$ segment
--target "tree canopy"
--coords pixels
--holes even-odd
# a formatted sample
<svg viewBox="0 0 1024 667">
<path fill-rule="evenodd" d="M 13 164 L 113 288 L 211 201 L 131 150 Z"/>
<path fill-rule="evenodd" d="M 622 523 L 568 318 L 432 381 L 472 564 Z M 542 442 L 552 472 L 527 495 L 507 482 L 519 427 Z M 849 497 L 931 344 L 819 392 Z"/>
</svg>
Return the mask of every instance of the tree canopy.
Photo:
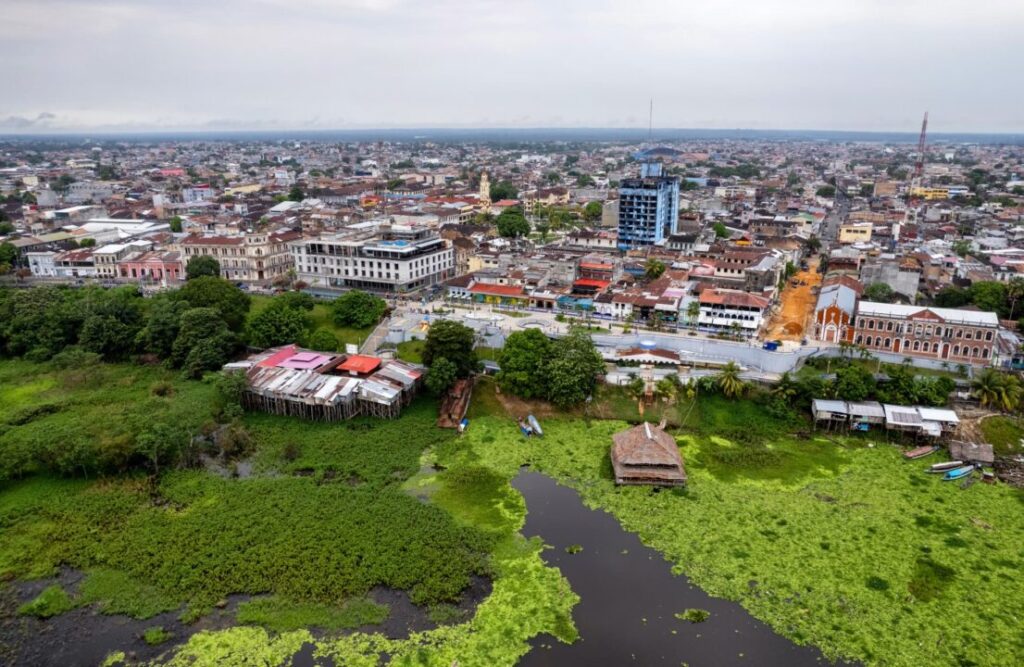
<svg viewBox="0 0 1024 667">
<path fill-rule="evenodd" d="M 546 398 L 548 393 L 547 365 L 552 356 L 552 342 L 542 331 L 533 328 L 511 333 L 507 338 L 498 360 L 501 369 L 497 379 L 503 391 L 527 399 Z"/>
<path fill-rule="evenodd" d="M 249 320 L 246 333 L 249 343 L 256 347 L 264 348 L 296 343 L 302 345 L 312 324 L 311 318 L 300 308 L 292 307 L 288 302 L 275 299 L 270 305 L 259 312 Z"/>
<path fill-rule="evenodd" d="M 492 202 L 504 200 L 514 200 L 518 198 L 518 190 L 512 183 L 506 180 L 491 183 L 489 189 L 489 195 Z"/>
<path fill-rule="evenodd" d="M 530 233 L 530 225 L 524 216 L 521 209 L 517 207 L 509 207 L 502 211 L 498 216 L 496 220 L 496 226 L 499 234 L 506 238 L 526 236 Z"/>
<path fill-rule="evenodd" d="M 582 215 L 584 220 L 591 223 L 595 222 L 601 219 L 603 212 L 603 205 L 597 201 L 591 201 L 584 205 Z"/>
<path fill-rule="evenodd" d="M 220 265 L 217 259 L 211 256 L 201 255 L 191 257 L 188 261 L 186 267 L 186 275 L 188 280 L 206 276 L 218 277 L 220 274 Z"/>
<path fill-rule="evenodd" d="M 891 303 L 895 297 L 895 293 L 889 284 L 880 282 L 876 282 L 869 285 L 864 291 L 864 300 L 868 301 L 886 303 Z"/>
<path fill-rule="evenodd" d="M 333 321 L 339 326 L 344 326 L 356 328 L 365 328 L 373 326 L 380 322 L 387 310 L 387 303 L 381 298 L 360 290 L 352 290 L 336 298 L 332 305 L 332 311 Z"/>
<path fill-rule="evenodd" d="M 224 279 L 212 276 L 201 276 L 185 283 L 178 291 L 173 293 L 175 297 L 188 303 L 195 308 L 215 308 L 221 315 L 224 321 L 232 331 L 241 331 L 245 321 L 251 302 L 250 297 L 235 285 Z"/>
<path fill-rule="evenodd" d="M 586 332 L 574 330 L 556 341 L 552 346 L 552 357 L 547 365 L 548 400 L 560 407 L 567 407 L 581 403 L 592 394 L 598 377 L 604 370 L 604 363 L 597 351 L 590 336 Z"/>
<path fill-rule="evenodd" d="M 443 358 L 455 366 L 457 377 L 465 377 L 478 370 L 479 362 L 474 347 L 475 335 L 472 329 L 452 320 L 441 320 L 432 324 L 426 338 L 422 358 L 425 365 L 432 367 L 435 360 Z"/>
</svg>

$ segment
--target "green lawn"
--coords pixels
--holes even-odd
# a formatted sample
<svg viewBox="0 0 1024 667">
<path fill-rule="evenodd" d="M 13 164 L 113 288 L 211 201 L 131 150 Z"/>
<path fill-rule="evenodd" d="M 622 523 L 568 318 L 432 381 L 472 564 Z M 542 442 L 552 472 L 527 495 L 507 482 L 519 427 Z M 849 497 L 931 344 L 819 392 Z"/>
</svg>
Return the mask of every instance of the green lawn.
<svg viewBox="0 0 1024 667">
<path fill-rule="evenodd" d="M 412 363 L 421 364 L 423 351 L 425 347 L 425 340 L 416 339 L 404 342 L 398 344 L 396 354 L 399 359 Z"/>
<path fill-rule="evenodd" d="M 510 478 L 524 462 L 577 488 L 590 506 L 607 510 L 673 562 L 675 568 L 710 593 L 739 601 L 753 614 L 795 641 L 819 645 L 830 658 L 847 657 L 872 665 L 1007 665 L 1024 663 L 1024 637 L 1018 630 L 1024 612 L 1024 581 L 1017 575 L 1024 562 L 1020 546 L 1024 535 L 1023 494 L 1007 486 L 977 484 L 966 490 L 922 472 L 923 465 L 905 462 L 897 449 L 869 439 L 800 439 L 788 434 L 803 426 L 777 422 L 752 402 L 731 402 L 716 396 L 701 398 L 677 436 L 690 478 L 688 490 L 656 493 L 641 487 L 615 487 L 608 458 L 611 435 L 625 426 L 623 422 L 546 418 L 544 439 L 524 439 L 481 384 L 473 395 L 484 406 L 446 462 L 465 460 Z"/>
<path fill-rule="evenodd" d="M 987 442 L 992 444 L 997 454 L 1006 456 L 1020 454 L 1024 449 L 1021 444 L 1021 439 L 1024 439 L 1024 426 L 1019 419 L 999 415 L 984 418 L 980 423 L 981 432 Z"/>
<path fill-rule="evenodd" d="M 361 344 L 369 335 L 373 328 L 357 329 L 339 326 L 333 323 L 330 302 L 326 301 L 318 301 L 314 308 L 309 314 L 313 323 L 313 330 L 322 328 L 326 329 L 335 335 L 343 349 L 345 344 Z M 249 316 L 252 316 L 268 306 L 272 297 L 265 295 L 251 295 L 251 306 Z"/>
</svg>

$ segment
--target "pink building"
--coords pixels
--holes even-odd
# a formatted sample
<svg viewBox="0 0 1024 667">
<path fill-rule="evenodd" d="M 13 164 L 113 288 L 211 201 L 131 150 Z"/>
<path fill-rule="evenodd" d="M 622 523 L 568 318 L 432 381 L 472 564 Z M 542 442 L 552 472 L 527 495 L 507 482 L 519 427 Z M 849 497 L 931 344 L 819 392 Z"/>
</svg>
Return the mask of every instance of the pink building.
<svg viewBox="0 0 1024 667">
<path fill-rule="evenodd" d="M 184 271 L 179 252 L 150 251 L 140 254 L 129 256 L 118 262 L 118 276 L 124 280 L 140 280 L 154 282 L 175 282 L 184 278 Z"/>
</svg>

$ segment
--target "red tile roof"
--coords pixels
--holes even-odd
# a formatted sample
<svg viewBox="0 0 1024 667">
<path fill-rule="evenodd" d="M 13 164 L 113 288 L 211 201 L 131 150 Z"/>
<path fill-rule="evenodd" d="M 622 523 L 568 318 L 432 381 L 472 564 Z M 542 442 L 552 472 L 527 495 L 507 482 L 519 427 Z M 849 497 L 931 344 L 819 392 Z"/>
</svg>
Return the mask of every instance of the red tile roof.
<svg viewBox="0 0 1024 667">
<path fill-rule="evenodd" d="M 523 288 L 519 286 L 499 285 L 495 284 L 477 283 L 470 288 L 470 292 L 476 293 L 487 294 L 502 296 L 524 296 Z"/>
</svg>

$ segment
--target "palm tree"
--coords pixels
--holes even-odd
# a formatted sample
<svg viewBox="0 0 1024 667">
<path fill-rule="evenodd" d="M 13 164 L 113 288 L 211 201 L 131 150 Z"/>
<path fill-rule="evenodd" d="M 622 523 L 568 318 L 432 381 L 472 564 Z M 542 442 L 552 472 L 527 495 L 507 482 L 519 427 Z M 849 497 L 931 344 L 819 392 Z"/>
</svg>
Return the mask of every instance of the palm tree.
<svg viewBox="0 0 1024 667">
<path fill-rule="evenodd" d="M 788 404 L 797 394 L 799 390 L 798 384 L 793 378 L 790 372 L 786 371 L 780 377 L 778 381 L 771 390 L 771 394 Z"/>
<path fill-rule="evenodd" d="M 695 330 L 700 313 L 700 303 L 696 300 L 692 300 L 687 306 L 686 313 L 691 326 Z"/>
<path fill-rule="evenodd" d="M 733 398 L 742 394 L 745 388 L 745 384 L 740 377 L 740 367 L 734 362 L 730 361 L 724 366 L 716 377 L 716 383 L 720 391 L 728 398 Z"/>
<path fill-rule="evenodd" d="M 1024 278 L 1017 277 L 1010 280 L 1007 284 L 1007 296 L 1011 303 L 1009 319 L 1014 319 L 1014 314 L 1017 301 L 1024 296 Z"/>
<path fill-rule="evenodd" d="M 1017 377 L 1003 374 L 991 368 L 987 368 L 977 375 L 971 383 L 973 395 L 977 398 L 982 406 L 998 408 L 1004 411 L 1010 412 L 1020 404 L 1022 389 L 1021 383 Z"/>
<path fill-rule="evenodd" d="M 671 377 L 666 377 L 661 379 L 655 384 L 654 393 L 656 397 L 667 403 L 671 402 L 676 397 L 678 389 L 677 382 Z"/>
</svg>

